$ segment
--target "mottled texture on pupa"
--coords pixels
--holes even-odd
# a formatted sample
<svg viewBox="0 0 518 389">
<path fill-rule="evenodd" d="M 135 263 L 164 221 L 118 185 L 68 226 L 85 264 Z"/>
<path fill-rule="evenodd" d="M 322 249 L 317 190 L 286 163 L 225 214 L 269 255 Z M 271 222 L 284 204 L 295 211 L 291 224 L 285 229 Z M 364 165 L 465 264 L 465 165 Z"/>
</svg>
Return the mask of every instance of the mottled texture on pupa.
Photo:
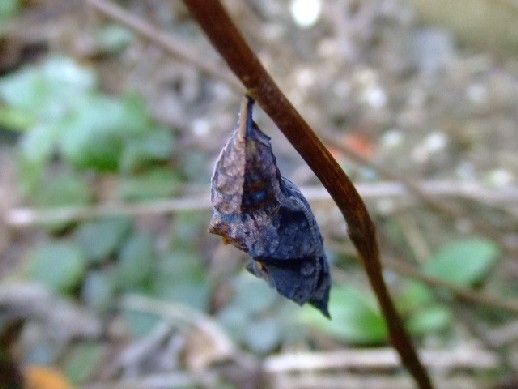
<svg viewBox="0 0 518 389">
<path fill-rule="evenodd" d="M 252 102 L 249 98 L 241 113 L 238 126 L 220 154 L 212 178 L 211 199 L 214 209 L 209 229 L 213 233 L 221 236 L 228 242 L 249 254 L 253 258 L 246 268 L 253 274 L 264 279 L 282 295 L 300 304 L 310 303 L 328 317 L 327 305 L 331 283 L 330 273 L 319 229 L 308 203 L 296 186 L 280 174 L 272 150 L 269 137 L 262 132 L 252 120 Z"/>
</svg>

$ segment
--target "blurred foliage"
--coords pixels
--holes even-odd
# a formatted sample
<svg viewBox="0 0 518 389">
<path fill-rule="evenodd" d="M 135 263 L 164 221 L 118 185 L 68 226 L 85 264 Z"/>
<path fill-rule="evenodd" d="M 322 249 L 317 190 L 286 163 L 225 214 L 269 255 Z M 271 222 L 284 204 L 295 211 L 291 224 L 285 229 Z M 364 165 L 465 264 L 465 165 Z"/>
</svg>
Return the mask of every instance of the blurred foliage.
<svg viewBox="0 0 518 389">
<path fill-rule="evenodd" d="M 365 288 L 335 284 L 331 294 L 329 310 L 333 318 L 330 322 L 311 307 L 300 308 L 280 297 L 262 281 L 244 272 L 225 280 L 215 280 L 207 269 L 211 264 L 206 252 L 206 214 L 202 212 L 187 212 L 174 215 L 165 238 L 136 217 L 100 217 L 91 221 L 72 223 L 53 223 L 47 226 L 48 238 L 28 252 L 24 275 L 58 293 L 84 304 L 99 315 L 111 315 L 121 294 L 142 293 L 160 299 L 174 301 L 213 315 L 235 341 L 245 348 L 261 355 L 280 350 L 287 345 L 314 338 L 314 334 L 324 334 L 340 343 L 359 345 L 379 345 L 388 343 L 385 321 L 372 294 Z M 51 55 L 41 62 L 21 68 L 0 78 L 0 127 L 19 135 L 18 162 L 20 187 L 28 204 L 41 209 L 94 204 L 104 198 L 98 187 L 99 182 L 116 182 L 109 199 L 122 202 L 154 201 L 181 194 L 185 183 L 207 183 L 210 176 L 209 155 L 189 151 L 177 159 L 175 154 L 180 153 L 176 132 L 155 120 L 142 96 L 130 90 L 117 97 L 102 91 L 97 69 L 64 56 Z M 422 272 L 460 286 L 477 288 L 485 283 L 501 254 L 492 242 L 480 239 L 452 240 L 420 264 Z M 440 336 L 453 330 L 453 312 L 442 297 L 450 298 L 417 281 L 405 281 L 395 288 L 394 298 L 409 330 L 416 337 Z M 107 356 L 107 346 L 101 343 L 79 341 L 66 354 L 64 370 L 74 384 L 86 383 Z M 473 35 L 472 19 L 458 20 L 459 14 L 432 2 L 413 1 L 428 21 L 437 18 L 461 31 L 468 20 L 467 39 L 487 38 L 490 43 L 509 29 L 507 45 L 516 46 L 516 28 L 508 24 L 489 30 L 483 29 Z M 122 52 L 133 41 L 133 33 L 117 25 L 105 24 L 98 27 L 94 37 L 97 56 Z M 128 310 L 122 312 L 124 323 L 135 338 L 148 335 L 160 319 L 156 316 Z M 26 360 L 49 363 L 56 360 L 62 350 L 43 341 L 34 346 Z M 14 0 L 2 0 L 0 4 L 0 23 L 17 14 L 22 2 Z M 365 84 L 372 85 L 374 97 L 384 91 L 377 85 L 376 76 L 369 68 L 356 70 Z M 338 121 L 347 109 L 339 100 Z M 307 94 L 321 100 L 321 95 L 309 87 Z M 369 168 L 359 176 L 377 178 Z M 397 152 L 390 151 L 399 158 L 404 151 L 402 144 Z M 347 270 L 355 271 L 356 264 Z"/>
<path fill-rule="evenodd" d="M 1 23 L 5 22 L 11 17 L 15 15 L 16 15 L 19 10 L 20 6 L 20 4 L 18 0 L 2 0 L 0 3 L 0 25 L 1 27 Z"/>
<path fill-rule="evenodd" d="M 384 319 L 373 296 L 366 292 L 349 286 L 334 286 L 331 292 L 329 310 L 332 316 L 332 320 L 327 320 L 313 310 L 305 309 L 301 311 L 301 319 L 306 322 L 334 336 L 356 344 L 378 344 L 387 342 L 387 330 Z"/>
<path fill-rule="evenodd" d="M 301 320 L 336 337 L 355 344 L 378 344 L 388 342 L 388 334 L 384 319 L 373 296 L 369 293 L 349 286 L 335 286 L 332 291 L 329 309 L 333 317 L 333 321 L 328 321 L 312 309 L 305 309 L 301 311 Z M 484 281 L 488 276 L 500 255 L 498 247 L 490 241 L 479 239 L 464 239 L 452 242 L 442 247 L 422 264 L 423 273 L 449 282 L 458 286 L 474 286 Z M 424 284 L 417 281 L 407 281 L 400 292 L 395 296 L 395 301 L 403 317 L 410 332 L 416 336 L 443 332 L 451 326 L 453 315 L 448 307 L 438 302 L 433 290 Z"/>
<path fill-rule="evenodd" d="M 120 51 L 126 48 L 131 42 L 133 38 L 133 33 L 126 28 L 118 25 L 106 25 L 101 27 L 97 33 L 96 40 L 99 43 L 101 51 L 107 53 L 115 53 Z"/>
<path fill-rule="evenodd" d="M 480 239 L 462 239 L 447 244 L 442 247 L 422 264 L 423 273 L 449 282 L 458 286 L 475 286 L 481 283 L 487 278 L 500 255 L 498 247 L 491 241 Z M 410 330 L 416 335 L 424 335 L 430 332 L 446 330 L 452 323 L 453 315 L 449 308 L 439 303 L 432 289 L 425 285 L 416 281 L 409 281 L 405 285 L 397 302 L 401 311 L 409 317 L 407 324 Z"/>
<path fill-rule="evenodd" d="M 86 266 L 86 259 L 79 249 L 73 243 L 63 242 L 50 242 L 32 251 L 30 256 L 29 265 L 27 273 L 32 278 L 43 283 L 47 286 L 56 291 L 65 293 L 70 292 L 79 284 L 85 272 Z"/>
<path fill-rule="evenodd" d="M 414 6 L 424 20 L 428 23 L 445 26 L 455 31 L 458 37 L 469 44 L 500 52 L 510 52 L 516 55 L 518 51 L 518 26 L 517 21 L 518 9 L 514 0 L 501 0 L 497 1 L 487 0 L 459 0 L 455 1 L 445 0 L 406 0 Z"/>
<path fill-rule="evenodd" d="M 91 378 L 94 373 L 103 361 L 103 356 L 105 356 L 106 346 L 98 343 L 88 342 L 84 342 L 75 345 L 70 352 L 65 365 L 65 371 L 68 378 L 75 384 L 79 384 L 84 382 Z"/>
<path fill-rule="evenodd" d="M 119 201 L 148 201 L 180 194 L 184 180 L 202 179 L 191 167 L 177 166 L 171 159 L 176 147 L 174 132 L 154 121 L 141 97 L 130 93 L 120 97 L 107 96 L 100 90 L 95 72 L 65 57 L 52 57 L 38 65 L 29 66 L 0 79 L 0 125 L 20 134 L 18 167 L 20 171 L 20 182 L 28 202 L 40 208 L 86 205 L 97 201 L 95 183 L 104 178 L 118 177 L 116 195 Z M 137 292 L 188 305 L 201 311 L 211 312 L 215 290 L 220 286 L 209 276 L 200 249 L 206 229 L 207 214 L 199 212 L 178 214 L 172 219 L 170 242 L 158 251 L 155 236 L 139 227 L 135 219 L 130 217 L 106 217 L 79 223 L 49 225 L 50 240 L 32 250 L 28 257 L 26 275 L 60 293 L 79 299 L 93 310 L 103 314 L 112 308 L 117 295 Z M 385 322 L 373 296 L 363 289 L 350 286 L 335 285 L 332 291 L 329 310 L 334 320 L 327 320 L 311 307 L 298 308 L 280 297 L 262 281 L 244 273 L 230 280 L 230 295 L 214 314 L 236 341 L 258 354 L 273 352 L 287 342 L 299 340 L 308 335 L 306 328 L 317 329 L 343 342 L 365 345 L 386 344 L 388 340 Z M 499 251 L 491 242 L 479 239 L 457 240 L 441 248 L 421 265 L 423 273 L 463 286 L 477 286 L 484 282 L 499 257 Z M 428 287 L 415 281 L 404 284 L 395 298 L 410 331 L 417 336 L 441 333 L 451 328 L 452 314 L 449 308 L 441 303 Z M 105 345 L 82 342 L 76 345 L 66 363 L 67 376 L 75 383 L 85 382 L 105 353 Z M 136 337 L 146 335 L 156 323 L 157 317 L 130 311 L 122 312 L 130 330 Z M 108 50 L 125 47 L 131 37 L 127 31 L 112 27 L 99 31 Z M 206 162 L 202 155 L 187 154 L 197 169 Z"/>
<path fill-rule="evenodd" d="M 139 201 L 157 198 L 166 198 L 178 193 L 179 189 L 180 179 L 177 173 L 168 169 L 160 168 L 155 168 L 144 173 L 128 177 L 123 178 L 120 191 L 120 197 L 127 201 Z"/>
<path fill-rule="evenodd" d="M 100 172 L 109 171 L 119 172 L 130 180 L 137 171 L 152 168 L 157 162 L 166 163 L 172 154 L 174 143 L 173 133 L 153 121 L 142 99 L 132 93 L 117 99 L 99 92 L 97 78 L 92 70 L 79 66 L 70 59 L 62 57 L 51 57 L 39 66 L 29 66 L 5 77 L 0 82 L 0 99 L 3 103 L 2 126 L 23 132 L 23 137 L 20 146 L 20 176 L 22 186 L 29 197 L 34 196 L 46 182 L 45 172 L 51 167 L 51 163 L 56 157 L 76 172 L 90 171 Z M 149 180 L 163 194 L 165 190 L 157 186 L 153 180 L 162 173 L 149 173 L 143 180 Z M 135 194 L 130 191 L 129 197 Z"/>
<path fill-rule="evenodd" d="M 274 290 L 259 279 L 243 273 L 233 281 L 233 291 L 234 297 L 231 303 L 218 313 L 218 317 L 230 334 L 237 340 L 255 352 L 264 354 L 272 351 L 284 341 L 295 340 L 303 334 L 292 321 L 294 304 L 281 300 Z"/>
<path fill-rule="evenodd" d="M 201 262 L 193 250 L 189 250 L 185 248 L 179 248 L 158 261 L 153 276 L 153 283 L 152 290 L 155 295 L 164 299 L 172 300 L 186 304 L 204 311 L 208 309 L 209 305 L 211 286 L 210 281 L 206 279 L 204 269 Z"/>
<path fill-rule="evenodd" d="M 444 246 L 434 255 L 426 261 L 423 269 L 425 274 L 443 279 L 461 286 L 474 286 L 484 280 L 496 262 L 500 255 L 499 248 L 491 241 L 479 239 L 465 239 L 456 241 Z"/>
<path fill-rule="evenodd" d="M 128 217 L 114 217 L 110 218 L 106 218 L 96 221 L 84 223 L 77 228 L 75 232 L 75 240 L 77 244 L 85 254 L 88 260 L 94 262 L 99 262 L 115 253 L 117 249 L 130 232 L 132 228 L 131 219 Z"/>
</svg>

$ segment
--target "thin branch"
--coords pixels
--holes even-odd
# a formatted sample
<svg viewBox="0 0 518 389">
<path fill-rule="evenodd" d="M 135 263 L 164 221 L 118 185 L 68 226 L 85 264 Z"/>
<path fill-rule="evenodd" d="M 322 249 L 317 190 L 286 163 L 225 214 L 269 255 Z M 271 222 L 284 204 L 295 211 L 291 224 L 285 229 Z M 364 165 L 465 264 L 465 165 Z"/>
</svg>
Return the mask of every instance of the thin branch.
<svg viewBox="0 0 518 389">
<path fill-rule="evenodd" d="M 267 357 L 264 362 L 265 373 L 274 373 L 294 371 L 344 369 L 381 369 L 385 370 L 398 368 L 399 364 L 398 356 L 393 350 L 386 348 L 379 349 L 345 350 L 326 352 L 290 353 Z M 498 358 L 493 352 L 485 351 L 474 345 L 464 344 L 453 349 L 447 350 L 425 350 L 419 351 L 424 363 L 428 366 L 435 369 L 493 369 L 498 367 Z"/>
<path fill-rule="evenodd" d="M 448 290 L 456 297 L 463 301 L 474 304 L 478 306 L 482 305 L 491 309 L 499 309 L 514 314 L 518 314 L 518 301 L 514 300 L 506 299 L 496 295 L 481 291 L 476 291 L 472 289 L 459 286 L 450 282 L 442 280 L 442 279 L 424 274 L 414 266 L 400 260 L 384 256 L 383 266 L 401 275 L 420 281 L 433 288 L 440 288 Z M 342 244 L 332 243 L 328 242 L 328 246 L 336 252 L 350 253 L 344 249 Z"/>
<path fill-rule="evenodd" d="M 222 81 L 241 93 L 245 92 L 240 84 L 232 74 L 226 71 L 222 71 L 224 68 L 208 61 L 197 53 L 183 41 L 176 40 L 173 36 L 132 15 L 120 7 L 108 1 L 98 0 L 86 0 L 87 3 L 98 11 L 110 18 L 130 28 L 149 40 L 161 47 L 166 51 L 178 58 L 197 67 L 201 72 L 211 77 Z"/>
<path fill-rule="evenodd" d="M 89 384 L 82 386 L 85 389 L 125 389 L 129 388 L 138 389 L 158 389 L 192 387 L 202 387 L 203 381 L 191 374 L 187 374 L 180 372 L 169 372 L 167 373 L 160 373 L 152 375 L 142 376 L 131 378 L 123 378 L 115 381 L 111 381 Z"/>
<path fill-rule="evenodd" d="M 9 210 L 6 214 L 4 219 L 7 225 L 17 228 L 26 227 L 41 224 L 59 222 L 69 222 L 94 219 L 102 217 L 117 215 L 127 215 L 131 216 L 174 213 L 178 212 L 199 211 L 209 209 L 210 205 L 208 190 L 201 189 L 198 194 L 194 194 L 184 197 L 138 203 L 119 203 L 88 206 L 74 206 L 39 209 L 29 208 L 17 208 Z M 505 190 L 486 190 L 477 184 L 465 184 L 452 181 L 424 181 L 420 184 L 420 190 L 430 195 L 441 197 L 449 197 L 462 196 L 469 191 L 473 191 L 473 196 L 487 202 L 515 202 L 518 198 L 518 187 L 512 187 Z M 356 187 L 361 196 L 366 199 L 391 198 L 399 198 L 408 195 L 405 186 L 397 182 L 386 181 L 374 183 L 357 183 Z M 320 187 L 302 187 L 301 191 L 310 202 L 327 202 L 332 200 L 328 192 Z"/>
<path fill-rule="evenodd" d="M 232 341 L 218 324 L 218 323 L 208 316 L 201 312 L 180 304 L 169 301 L 167 302 L 157 300 L 141 295 L 127 295 L 122 298 L 120 304 L 123 309 L 142 312 L 153 315 L 157 315 L 165 320 L 180 326 L 194 327 L 207 336 L 212 342 L 213 350 L 212 357 L 220 359 L 227 358 L 235 354 L 237 350 Z"/>
<path fill-rule="evenodd" d="M 175 39 L 169 34 L 130 14 L 120 7 L 105 0 L 86 0 L 90 5 L 103 14 L 134 30 L 142 36 L 155 43 L 174 56 L 190 63 L 199 68 L 202 72 L 226 83 L 235 90 L 242 93 L 242 87 L 217 65 L 209 62 L 201 53 L 197 53 L 189 48 L 182 42 Z M 466 218 L 465 213 L 457 207 L 438 201 L 426 193 L 413 181 L 395 173 L 381 164 L 365 157 L 349 146 L 337 141 L 335 136 L 331 132 L 320 128 L 319 133 L 326 143 L 342 151 L 348 158 L 374 170 L 387 179 L 400 181 L 418 200 L 431 209 L 444 215 L 450 219 Z M 513 253 L 517 250 L 509 246 L 503 237 L 483 220 L 479 220 L 469 216 L 476 232 L 486 236 L 500 243 L 508 251 Z M 473 198 L 468 192 L 466 197 Z"/>
<path fill-rule="evenodd" d="M 311 168 L 334 199 L 349 226 L 349 236 L 355 245 L 364 264 L 371 285 L 376 295 L 387 322 L 392 342 L 399 353 L 404 364 L 421 388 L 431 388 L 432 384 L 397 313 L 384 281 L 379 256 L 374 225 L 361 198 L 352 183 L 313 131 L 284 95 L 264 68 L 255 54 L 248 45 L 235 25 L 219 1 L 185 0 L 184 2 L 215 48 L 247 89 L 249 94 L 257 101 Z"/>
<path fill-rule="evenodd" d="M 348 372 L 350 371 L 330 373 L 324 371 L 317 373 L 310 371 L 292 375 L 281 373 L 273 377 L 270 381 L 272 387 L 287 389 L 328 388 L 355 389 L 360 388 L 406 389 L 415 389 L 415 385 L 408 378 L 396 375 L 392 376 L 383 376 L 374 374 L 367 372 L 363 374 Z M 490 387 L 494 380 L 466 374 L 451 376 L 445 376 L 441 374 L 437 376 L 436 380 L 438 388 L 467 388 Z"/>
<path fill-rule="evenodd" d="M 517 320 L 493 329 L 488 331 L 488 336 L 494 344 L 501 346 L 501 345 L 505 345 L 514 343 L 518 343 L 518 320 Z"/>
<path fill-rule="evenodd" d="M 0 282 L 0 312 L 2 312 L 7 308 L 23 317 L 36 318 L 45 322 L 49 323 L 49 328 L 59 328 L 59 336 L 63 338 L 74 338 L 78 337 L 91 338 L 98 338 L 102 332 L 102 324 L 99 318 L 87 309 L 81 308 L 69 301 L 52 293 L 47 289 L 40 285 L 31 283 L 15 282 Z"/>
<path fill-rule="evenodd" d="M 459 319 L 468 331 L 476 337 L 486 349 L 495 353 L 499 359 L 500 365 L 505 373 L 504 374 L 510 377 L 514 376 L 518 377 L 514 371 L 513 362 L 507 346 L 495 344 L 488 334 L 488 328 L 477 320 L 474 307 L 469 307 L 464 304 L 453 301 L 453 308 Z M 446 298 L 445 300 L 450 300 Z"/>
<path fill-rule="evenodd" d="M 401 274 L 420 281 L 435 288 L 442 288 L 447 289 L 462 300 L 479 305 L 483 305 L 489 308 L 498 308 L 507 311 L 511 313 L 518 314 L 518 301 L 505 299 L 485 292 L 477 291 L 467 288 L 461 287 L 436 277 L 427 276 L 412 266 L 395 259 L 391 259 L 384 257 L 383 264 L 387 267 Z"/>
<path fill-rule="evenodd" d="M 136 366 L 151 358 L 165 341 L 170 338 L 173 332 L 173 326 L 171 322 L 167 320 L 162 320 L 146 335 L 136 340 L 118 353 L 116 357 L 108 366 L 110 367 L 105 369 L 111 372 L 110 376 L 115 376 L 119 374 L 120 370 L 127 369 L 132 366 Z"/>
<path fill-rule="evenodd" d="M 250 380 L 256 373 L 262 369 L 260 362 L 252 355 L 244 352 L 234 345 L 232 341 L 226 333 L 214 319 L 200 311 L 195 310 L 184 305 L 168 301 L 161 301 L 140 295 L 127 295 L 122 298 L 120 306 L 126 310 L 136 311 L 158 316 L 165 320 L 181 328 L 185 327 L 190 328 L 194 328 L 198 330 L 197 338 L 201 336 L 209 343 L 205 348 L 205 352 L 198 355 L 194 355 L 189 358 L 188 364 L 193 371 L 201 371 L 219 362 L 221 363 L 230 362 L 235 365 L 237 370 L 244 371 Z"/>
<path fill-rule="evenodd" d="M 336 144 L 329 135 L 322 137 L 328 142 L 333 142 L 332 144 L 343 151 L 348 157 L 361 164 L 369 167 L 376 171 L 384 177 L 390 180 L 396 180 L 402 183 L 406 189 L 431 210 L 438 212 L 452 220 L 467 218 L 462 210 L 455 206 L 441 201 L 425 193 L 416 182 L 394 173 L 388 168 L 360 155 L 356 150 L 346 145 Z M 480 220 L 471 216 L 468 218 L 472 224 L 475 231 L 499 243 L 504 248 L 511 253 L 515 253 L 516 249 L 509 247 L 502 235 L 488 224 L 486 220 Z M 467 192 L 465 197 L 472 197 Z"/>
<path fill-rule="evenodd" d="M 7 225 L 18 228 L 35 225 L 59 222 L 64 223 L 75 221 L 88 220 L 104 217 L 123 215 L 133 216 L 157 214 L 165 214 L 179 212 L 197 211 L 209 209 L 210 205 L 207 194 L 204 196 L 191 196 L 177 199 L 159 200 L 153 202 L 108 204 L 88 206 L 75 206 L 55 208 L 40 209 L 24 208 L 13 209 L 6 214 L 5 219 Z"/>
</svg>

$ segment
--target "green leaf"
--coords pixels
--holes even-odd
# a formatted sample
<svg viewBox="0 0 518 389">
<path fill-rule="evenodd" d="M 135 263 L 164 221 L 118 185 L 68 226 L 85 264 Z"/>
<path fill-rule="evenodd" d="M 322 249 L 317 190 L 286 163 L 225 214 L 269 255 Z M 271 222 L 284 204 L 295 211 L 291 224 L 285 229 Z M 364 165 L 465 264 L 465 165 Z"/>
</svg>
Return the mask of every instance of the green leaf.
<svg viewBox="0 0 518 389">
<path fill-rule="evenodd" d="M 123 179 L 121 187 L 121 197 L 127 201 L 140 201 L 150 199 L 169 197 L 175 193 L 176 193 L 179 188 L 180 180 L 177 174 L 170 169 L 162 168 L 157 168 L 137 176 L 127 177 Z"/>
<path fill-rule="evenodd" d="M 134 93 L 130 93 L 122 97 L 121 101 L 123 106 L 124 114 L 123 116 L 124 120 L 122 130 L 123 128 L 125 134 L 129 133 L 135 135 L 151 132 L 155 127 L 145 101 L 142 96 Z"/>
<path fill-rule="evenodd" d="M 129 239 L 123 247 L 121 251 L 115 272 L 116 281 L 118 289 L 125 290 L 141 286 L 148 280 L 151 275 L 156 257 L 151 237 L 147 234 L 141 233 L 137 233 Z"/>
<path fill-rule="evenodd" d="M 33 116 L 41 121 L 54 122 L 63 118 L 75 107 L 79 106 L 85 93 L 93 88 L 96 84 L 96 79 L 94 73 L 78 66 L 72 59 L 64 57 L 51 57 L 41 64 L 34 66 L 28 66 L 0 80 L 0 97 L 7 105 L 24 111 L 29 117 Z"/>
<path fill-rule="evenodd" d="M 122 314 L 132 334 L 136 338 L 140 338 L 146 335 L 163 319 L 155 315 L 143 312 L 137 311 L 127 310 L 123 310 Z"/>
<path fill-rule="evenodd" d="M 151 119 L 142 100 L 134 96 L 126 96 L 123 100 L 97 95 L 85 97 L 80 109 L 75 110 L 66 121 L 61 142 L 62 151 L 66 159 L 73 163 L 76 167 L 86 169 L 90 168 L 100 170 L 117 170 L 121 159 L 125 139 L 129 137 L 144 134 L 152 127 Z"/>
<path fill-rule="evenodd" d="M 281 341 L 281 324 L 273 318 L 265 318 L 263 319 L 258 319 L 248 323 L 250 324 L 246 327 L 244 336 L 246 345 L 255 352 L 264 354 L 273 350 Z"/>
<path fill-rule="evenodd" d="M 464 286 L 474 285 L 483 281 L 487 276 L 500 255 L 500 250 L 494 243 L 488 240 L 478 239 L 464 239 L 449 244 L 443 247 L 424 264 L 424 271 L 427 275 L 434 276 L 453 283 Z"/>
<path fill-rule="evenodd" d="M 231 336 L 237 341 L 242 342 L 254 351 L 263 353 L 270 351 L 277 345 L 286 327 L 282 321 L 282 315 L 275 315 L 272 309 L 278 300 L 278 296 L 273 289 L 269 287 L 262 281 L 244 272 L 233 280 L 233 298 L 228 306 L 219 312 L 218 319 L 228 331 Z"/>
<path fill-rule="evenodd" d="M 174 247 L 178 247 L 189 250 L 193 250 L 201 244 L 200 240 L 205 238 L 206 233 L 210 216 L 207 212 L 190 211 L 188 212 L 182 212 L 175 215 L 173 228 L 174 234 L 172 238 L 172 243 Z"/>
<path fill-rule="evenodd" d="M 0 126 L 9 130 L 18 131 L 24 130 L 35 124 L 35 119 L 22 110 L 14 107 L 6 107 L 0 106 Z"/>
<path fill-rule="evenodd" d="M 302 321 L 331 335 L 355 344 L 377 344 L 387 342 L 387 330 L 385 321 L 374 300 L 371 296 L 350 287 L 335 286 L 331 291 L 329 310 L 332 316 L 332 320 L 325 319 L 318 311 L 311 307 L 304 307 L 300 313 Z"/>
<path fill-rule="evenodd" d="M 170 159 L 173 152 L 174 138 L 172 132 L 167 129 L 164 128 L 141 135 L 132 137 L 126 140 L 121 158 L 121 170 L 128 173 L 135 171 L 156 162 L 166 161 Z"/>
<path fill-rule="evenodd" d="M 445 330 L 451 325 L 452 317 L 451 312 L 447 308 L 437 305 L 427 307 L 411 315 L 407 321 L 407 327 L 412 334 L 416 336 L 427 334 L 433 332 L 437 332 Z"/>
<path fill-rule="evenodd" d="M 230 335 L 233 339 L 240 342 L 245 339 L 245 333 L 247 328 L 252 320 L 248 313 L 239 307 L 234 305 L 230 305 L 219 312 L 217 316 L 219 320 Z"/>
<path fill-rule="evenodd" d="M 92 168 L 102 170 L 113 170 L 117 169 L 123 142 L 121 134 L 124 116 L 122 104 L 115 99 L 99 96 L 91 96 L 84 101 L 83 109 L 75 111 L 65 122 L 65 129 L 61 141 L 61 148 L 65 158 L 79 168 Z"/>
<path fill-rule="evenodd" d="M 100 368 L 107 351 L 106 345 L 100 343 L 84 342 L 73 346 L 72 350 L 68 353 L 65 359 L 65 371 L 68 378 L 75 384 L 80 384 L 85 382 L 94 376 L 98 369 Z"/>
<path fill-rule="evenodd" d="M 110 307 L 113 302 L 114 290 L 113 277 L 106 271 L 92 271 L 88 273 L 85 279 L 82 291 L 82 297 L 85 303 L 90 307 L 99 311 L 104 311 Z"/>
<path fill-rule="evenodd" d="M 257 314 L 263 312 L 272 306 L 277 299 L 277 295 L 273 288 L 269 287 L 265 282 L 247 273 L 243 273 L 234 280 L 234 298 L 231 304 L 249 314 Z"/>
<path fill-rule="evenodd" d="M 20 147 L 20 151 L 23 158 L 29 161 L 42 164 L 43 165 L 47 163 L 52 153 L 55 149 L 60 134 L 59 127 L 43 123 L 30 129 L 21 140 Z"/>
<path fill-rule="evenodd" d="M 74 133 L 69 133 L 62 138 L 63 144 L 63 152 L 69 163 L 73 164 L 77 169 L 93 169 L 99 171 L 116 171 L 119 166 L 119 161 L 123 148 L 121 135 L 106 131 L 74 130 Z"/>
<path fill-rule="evenodd" d="M 13 16 L 16 15 L 20 7 L 20 4 L 18 0 L 2 0 L 0 3 L 0 24 L 8 19 Z M 0 37 L 2 33 L 0 29 Z"/>
<path fill-rule="evenodd" d="M 88 259 L 94 261 L 100 261 L 113 254 L 131 230 L 132 222 L 129 217 L 112 217 L 97 221 L 85 223 L 80 226 L 76 232 L 75 240 Z"/>
<path fill-rule="evenodd" d="M 40 189 L 36 187 L 41 180 L 45 170 L 50 161 L 53 154 L 56 150 L 57 143 L 60 135 L 60 126 L 41 123 L 28 131 L 21 139 L 19 143 L 19 155 L 18 162 L 19 176 L 24 194 L 38 193 Z"/>
<path fill-rule="evenodd" d="M 198 309 L 203 311 L 207 308 L 210 296 L 211 286 L 205 278 L 205 274 L 200 257 L 192 252 L 184 251 L 174 251 L 173 253 L 157 262 L 156 272 L 153 278 L 153 289 L 156 295 L 164 299 L 174 300 Z"/>
<path fill-rule="evenodd" d="M 173 283 L 166 287 L 162 286 L 155 294 L 162 299 L 174 301 L 178 302 L 196 309 L 200 311 L 206 311 L 209 304 L 211 292 L 211 286 L 207 283 L 192 283 L 181 281 L 182 282 Z"/>
<path fill-rule="evenodd" d="M 204 269 L 199 256 L 192 251 L 180 250 L 176 250 L 160 260 L 157 264 L 157 273 L 155 279 L 159 281 L 164 280 L 164 282 L 179 281 L 185 281 L 193 283 L 203 282 L 205 280 L 204 273 Z"/>
<path fill-rule="evenodd" d="M 30 198 L 36 194 L 38 194 L 39 189 L 45 169 L 45 165 L 37 161 L 31 161 L 19 156 L 17 162 L 17 169 L 20 188 L 23 196 Z"/>
<path fill-rule="evenodd" d="M 125 28 L 118 25 L 108 25 L 100 29 L 97 35 L 97 39 L 103 51 L 111 53 L 120 51 L 127 47 L 131 42 L 133 38 L 133 35 L 131 31 Z"/>
<path fill-rule="evenodd" d="M 31 253 L 28 266 L 27 273 L 29 277 L 44 284 L 53 290 L 65 293 L 72 291 L 78 285 L 84 274 L 86 269 L 86 261 L 80 250 L 74 245 L 70 243 L 60 242 L 50 242 L 38 248 Z"/>
<path fill-rule="evenodd" d="M 61 173 L 52 176 L 46 177 L 39 183 L 33 192 L 29 194 L 34 204 L 38 207 L 60 207 L 67 206 L 84 205 L 90 202 L 91 198 L 90 186 L 82 177 L 69 173 Z"/>
<path fill-rule="evenodd" d="M 434 302 L 435 298 L 431 290 L 427 286 L 422 283 L 415 281 L 409 281 L 404 284 L 402 291 L 398 296 L 396 301 L 398 308 L 402 313 L 406 313 L 413 312 L 417 310 Z"/>
</svg>

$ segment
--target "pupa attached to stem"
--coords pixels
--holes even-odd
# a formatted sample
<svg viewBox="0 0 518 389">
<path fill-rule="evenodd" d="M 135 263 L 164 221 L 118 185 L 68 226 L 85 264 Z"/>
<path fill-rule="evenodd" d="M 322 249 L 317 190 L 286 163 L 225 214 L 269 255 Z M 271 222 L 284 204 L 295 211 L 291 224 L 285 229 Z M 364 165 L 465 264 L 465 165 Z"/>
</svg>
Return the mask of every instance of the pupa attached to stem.
<svg viewBox="0 0 518 389">
<path fill-rule="evenodd" d="M 209 231 L 222 237 L 226 243 L 230 243 L 250 255 L 251 259 L 247 266 L 247 270 L 256 276 L 264 279 L 282 295 L 300 305 L 308 303 L 320 310 L 326 317 L 330 318 L 327 307 L 331 283 L 330 270 L 324 250 L 322 238 L 314 216 L 306 199 L 295 185 L 280 174 L 270 142 L 270 138 L 259 129 L 252 118 L 253 99 L 248 96 L 242 105 L 237 128 L 221 152 L 216 164 L 212 178 L 211 199 L 214 208 Z"/>
</svg>

